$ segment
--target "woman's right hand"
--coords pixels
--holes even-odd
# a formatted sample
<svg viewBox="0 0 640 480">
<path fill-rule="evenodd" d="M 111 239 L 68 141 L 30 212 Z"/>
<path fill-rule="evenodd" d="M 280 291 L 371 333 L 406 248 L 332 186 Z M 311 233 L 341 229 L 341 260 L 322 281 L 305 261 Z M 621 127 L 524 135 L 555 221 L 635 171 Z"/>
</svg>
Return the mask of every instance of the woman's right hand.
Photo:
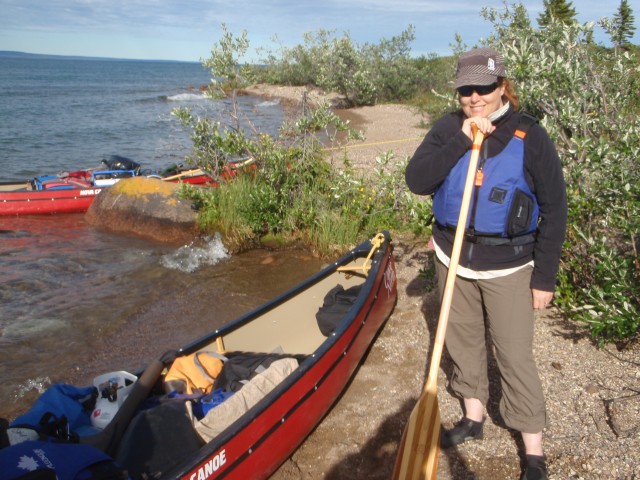
<svg viewBox="0 0 640 480">
<path fill-rule="evenodd" d="M 463 121 L 462 130 L 472 141 L 473 139 L 473 133 L 471 125 L 475 124 L 479 130 L 483 132 L 485 136 L 490 135 L 496 128 L 488 118 L 484 117 L 469 117 Z"/>
</svg>

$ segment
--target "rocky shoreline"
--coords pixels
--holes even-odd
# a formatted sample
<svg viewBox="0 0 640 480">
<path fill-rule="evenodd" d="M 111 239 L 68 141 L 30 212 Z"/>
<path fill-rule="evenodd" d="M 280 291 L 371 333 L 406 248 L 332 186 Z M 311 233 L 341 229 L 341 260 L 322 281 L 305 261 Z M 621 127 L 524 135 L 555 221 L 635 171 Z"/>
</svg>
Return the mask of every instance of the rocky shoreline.
<svg viewBox="0 0 640 480">
<path fill-rule="evenodd" d="M 433 281 L 426 273 L 431 257 L 424 239 L 398 236 L 394 239 L 398 282 L 398 303 L 348 388 L 323 421 L 272 478 L 280 480 L 307 479 L 390 479 L 399 441 L 409 415 L 423 387 L 439 310 L 439 299 L 429 288 Z M 543 434 L 551 479 L 640 479 L 640 348 L 638 344 L 619 352 L 611 345 L 597 349 L 582 325 L 563 318 L 555 308 L 539 313 L 535 328 L 535 353 L 546 396 L 549 425 Z M 492 400 L 488 406 L 484 440 L 440 452 L 438 479 L 518 479 L 521 468 L 519 436 L 505 427 L 498 411 L 499 385 L 495 362 L 491 357 L 489 363 L 492 381 Z M 397 159 L 411 155 L 426 132 L 421 126 L 422 116 L 408 107 L 400 105 L 379 105 L 335 111 L 365 133 L 365 139 L 358 146 L 347 150 L 350 159 L 361 168 L 374 167 L 376 155 L 391 150 Z M 461 415 L 460 403 L 447 391 L 447 379 L 450 369 L 445 353 L 439 379 L 439 407 L 443 425 L 449 428 Z M 248 88 L 246 93 L 281 99 L 293 108 L 301 101 L 304 87 L 258 86 Z M 338 97 L 313 90 L 309 95 L 312 100 L 326 98 L 332 105 L 341 105 Z"/>
</svg>

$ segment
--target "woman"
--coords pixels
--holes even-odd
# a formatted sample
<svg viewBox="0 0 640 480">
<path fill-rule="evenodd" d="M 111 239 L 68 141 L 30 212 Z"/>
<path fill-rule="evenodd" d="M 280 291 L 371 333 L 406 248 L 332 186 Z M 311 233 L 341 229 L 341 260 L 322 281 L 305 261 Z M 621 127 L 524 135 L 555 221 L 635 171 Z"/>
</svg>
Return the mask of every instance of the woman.
<svg viewBox="0 0 640 480">
<path fill-rule="evenodd" d="M 444 288 L 472 145 L 472 123 L 484 133 L 465 238 L 462 246 L 445 343 L 453 364 L 451 388 L 464 402 L 464 417 L 450 430 L 442 433 L 440 445 L 444 448 L 483 437 L 484 407 L 489 398 L 485 328 L 489 330 L 501 379 L 500 412 L 507 426 L 521 432 L 527 461 L 521 479 L 547 479 L 541 432 L 547 423 L 544 398 L 532 351 L 534 310 L 546 308 L 552 300 L 566 224 L 566 193 L 561 164 L 554 146 L 544 129 L 531 117 L 518 111 L 518 100 L 511 82 L 506 77 L 503 56 L 493 49 L 479 48 L 462 54 L 459 59 L 455 83 L 460 109 L 439 119 L 430 130 L 408 164 L 405 181 L 412 192 L 423 195 L 434 194 L 433 209 L 435 220 L 432 239 L 437 259 L 436 269 L 441 292 Z"/>
</svg>

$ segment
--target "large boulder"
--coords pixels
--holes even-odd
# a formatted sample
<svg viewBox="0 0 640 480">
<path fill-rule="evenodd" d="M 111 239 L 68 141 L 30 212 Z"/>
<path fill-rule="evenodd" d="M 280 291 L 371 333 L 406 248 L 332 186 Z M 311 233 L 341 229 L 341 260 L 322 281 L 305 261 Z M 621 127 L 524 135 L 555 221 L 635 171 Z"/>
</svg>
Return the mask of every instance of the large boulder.
<svg viewBox="0 0 640 480">
<path fill-rule="evenodd" d="M 124 178 L 112 186 L 102 190 L 93 202 L 86 215 L 87 221 L 91 224 L 115 231 L 131 233 L 163 242 L 179 244 L 187 242 L 197 235 L 197 214 L 191 202 L 177 196 L 181 185 L 156 179 L 143 177 Z"/>
</svg>

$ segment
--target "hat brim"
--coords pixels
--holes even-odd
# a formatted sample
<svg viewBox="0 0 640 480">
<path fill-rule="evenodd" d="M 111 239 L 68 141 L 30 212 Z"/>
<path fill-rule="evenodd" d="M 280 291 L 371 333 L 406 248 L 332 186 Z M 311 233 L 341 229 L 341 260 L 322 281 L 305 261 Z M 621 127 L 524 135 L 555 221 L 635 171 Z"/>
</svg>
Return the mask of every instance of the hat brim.
<svg viewBox="0 0 640 480">
<path fill-rule="evenodd" d="M 463 86 L 490 85 L 497 82 L 499 77 L 495 75 L 482 74 L 478 73 L 465 73 L 456 78 L 455 85 L 455 89 L 459 88 Z"/>
</svg>

